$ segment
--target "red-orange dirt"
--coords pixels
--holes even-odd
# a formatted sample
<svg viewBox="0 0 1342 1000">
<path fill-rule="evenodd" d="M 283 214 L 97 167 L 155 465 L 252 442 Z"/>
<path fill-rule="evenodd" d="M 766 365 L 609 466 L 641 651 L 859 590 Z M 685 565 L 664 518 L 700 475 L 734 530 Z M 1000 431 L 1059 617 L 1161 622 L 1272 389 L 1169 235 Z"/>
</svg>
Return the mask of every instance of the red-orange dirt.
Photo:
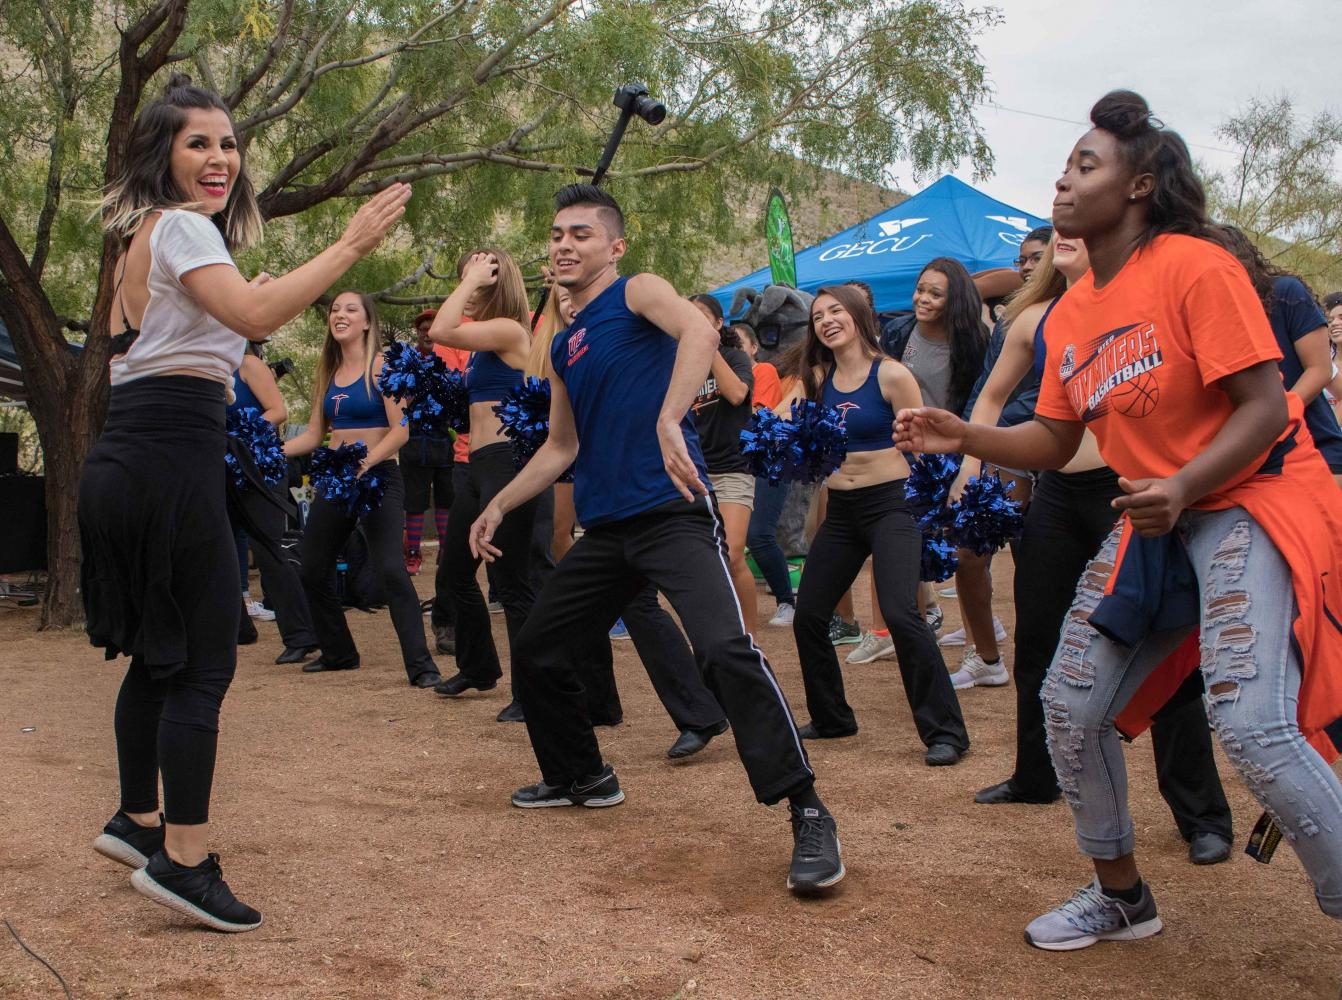
<svg viewBox="0 0 1342 1000">
<path fill-rule="evenodd" d="M 350 613 L 364 662 L 357 673 L 308 675 L 271 663 L 280 649 L 273 625 L 261 624 L 261 643 L 241 649 L 238 673 L 224 707 L 211 836 L 232 888 L 266 915 L 262 929 L 242 936 L 204 932 L 132 891 L 127 870 L 93 853 L 89 845 L 118 804 L 111 712 L 121 671 L 74 633 L 36 633 L 36 613 L 0 603 L 0 914 L 63 975 L 77 998 L 779 998 L 1335 998 L 1342 972 L 1342 935 L 1318 910 L 1300 864 L 1285 844 L 1270 867 L 1254 863 L 1240 849 L 1259 811 L 1221 758 L 1239 841 L 1230 864 L 1193 868 L 1156 788 L 1148 739 L 1128 749 L 1141 861 L 1167 926 L 1162 937 L 1068 954 L 1039 953 L 1022 942 L 1023 925 L 1089 879 L 1065 806 L 977 806 L 972 793 L 1010 773 L 1015 691 L 977 688 L 961 698 L 974 746 L 959 767 L 926 768 L 892 661 L 846 668 L 849 697 L 863 728 L 856 738 L 810 746 L 821 792 L 837 816 L 849 876 L 829 900 L 798 901 L 783 888 L 791 843 L 786 812 L 755 804 L 728 735 L 685 764 L 671 764 L 663 753 L 676 736 L 628 642 L 615 645 L 626 723 L 598 734 L 629 798 L 616 809 L 521 811 L 508 806 L 509 792 L 538 778 L 523 726 L 496 724 L 506 691 L 449 701 L 406 685 L 387 614 Z M 60 998 L 60 985 L 0 927 L 0 997 Z M 791 631 L 764 627 L 759 638 L 801 720 L 806 717 Z M 997 565 L 998 612 L 1010 628 L 1010 561 Z M 859 615 L 868 609 L 865 582 L 858 586 Z M 959 624 L 953 602 L 947 602 L 947 630 Z"/>
</svg>

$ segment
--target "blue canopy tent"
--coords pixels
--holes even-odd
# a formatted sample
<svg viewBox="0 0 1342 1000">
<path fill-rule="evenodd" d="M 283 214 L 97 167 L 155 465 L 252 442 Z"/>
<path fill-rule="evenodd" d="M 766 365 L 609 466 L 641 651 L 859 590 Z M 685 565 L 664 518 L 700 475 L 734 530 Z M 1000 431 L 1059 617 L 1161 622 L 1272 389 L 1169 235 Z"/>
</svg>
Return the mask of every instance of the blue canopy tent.
<svg viewBox="0 0 1342 1000">
<path fill-rule="evenodd" d="M 948 174 L 898 205 L 795 255 L 799 287 L 809 293 L 824 285 L 861 279 L 872 288 L 877 311 L 909 310 L 917 276 L 927 262 L 941 255 L 958 259 L 971 272 L 1012 265 L 1025 234 L 1047 221 L 991 198 Z M 711 292 L 729 311 L 734 294 L 741 288 L 762 289 L 771 283 L 768 266 Z"/>
</svg>

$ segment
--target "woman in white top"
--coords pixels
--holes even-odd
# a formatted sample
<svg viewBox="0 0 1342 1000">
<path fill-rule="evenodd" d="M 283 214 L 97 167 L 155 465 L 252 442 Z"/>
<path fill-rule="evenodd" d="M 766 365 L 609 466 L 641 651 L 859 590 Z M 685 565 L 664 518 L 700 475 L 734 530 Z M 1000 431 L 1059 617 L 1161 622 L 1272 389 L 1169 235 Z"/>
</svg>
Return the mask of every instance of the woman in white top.
<svg viewBox="0 0 1342 1000">
<path fill-rule="evenodd" d="M 337 242 L 284 278 L 246 280 L 237 272 L 229 250 L 259 241 L 262 221 L 227 108 L 217 96 L 174 74 L 163 96 L 147 105 L 134 124 L 124 175 L 110 188 L 104 202 L 105 227 L 123 240 L 110 326 L 126 330 L 111 366 L 111 398 L 105 429 L 86 460 L 79 495 L 83 591 L 89 637 L 111 659 L 121 653 L 131 658 L 114 713 L 122 805 L 93 845 L 98 852 L 136 869 L 131 884 L 144 895 L 221 931 L 246 931 L 260 925 L 261 915 L 235 898 L 221 876 L 217 856 L 207 851 L 208 815 L 220 706 L 235 669 L 237 617 L 236 559 L 225 507 L 225 402 L 247 340 L 261 340 L 302 311 L 378 242 L 404 212 L 410 189 L 395 185 L 362 206 Z M 164 814 L 158 814 L 158 777 L 164 786 Z"/>
</svg>

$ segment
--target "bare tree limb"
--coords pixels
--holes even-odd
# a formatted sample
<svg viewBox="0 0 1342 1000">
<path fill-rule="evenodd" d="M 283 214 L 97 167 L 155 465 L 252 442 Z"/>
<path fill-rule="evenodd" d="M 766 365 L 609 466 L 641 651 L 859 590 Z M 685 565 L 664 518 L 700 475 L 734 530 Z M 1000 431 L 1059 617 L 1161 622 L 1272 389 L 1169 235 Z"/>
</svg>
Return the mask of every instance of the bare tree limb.
<svg viewBox="0 0 1342 1000">
<path fill-rule="evenodd" d="M 255 66 L 240 77 L 237 84 L 224 99 L 230 110 L 236 109 L 268 71 L 286 42 L 293 17 L 294 0 L 284 0 L 284 4 L 276 30 L 276 34 Z"/>
</svg>

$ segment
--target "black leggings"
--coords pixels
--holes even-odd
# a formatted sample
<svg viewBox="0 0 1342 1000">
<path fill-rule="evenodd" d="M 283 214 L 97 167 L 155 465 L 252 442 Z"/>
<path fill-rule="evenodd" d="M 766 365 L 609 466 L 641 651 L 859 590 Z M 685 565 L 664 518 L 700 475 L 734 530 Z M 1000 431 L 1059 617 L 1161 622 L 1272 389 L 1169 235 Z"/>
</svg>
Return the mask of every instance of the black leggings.
<svg viewBox="0 0 1342 1000">
<path fill-rule="evenodd" d="M 384 477 L 389 485 L 381 505 L 362 521 L 369 557 L 382 579 L 391 617 L 399 640 L 404 666 L 411 682 L 422 674 L 438 672 L 427 648 L 419 600 L 405 567 L 402 549 L 404 522 L 402 479 L 396 461 L 387 459 L 370 470 Z M 360 523 L 341 507 L 318 497 L 311 505 L 303 536 L 301 575 L 323 660 L 338 667 L 358 664 L 359 656 L 336 591 L 335 569 L 338 554 Z"/>
<path fill-rule="evenodd" d="M 455 619 L 456 660 L 459 672 L 478 685 L 488 686 L 502 675 L 490 624 L 490 614 L 476 577 L 480 562 L 469 550 L 469 529 L 485 507 L 515 476 L 510 444 L 502 442 L 483 447 L 471 453 L 464 484 L 459 481 L 448 520 L 447 536 L 434 581 L 438 600 L 449 594 Z M 535 498 L 509 512 L 497 528 L 492 542 L 502 553 L 493 564 L 492 581 L 503 607 L 511 649 L 536 598 L 531 575 L 534 544 L 532 532 L 537 503 Z"/>
<path fill-rule="evenodd" d="M 832 737 L 857 732 L 856 716 L 846 701 L 838 659 L 829 637 L 830 617 L 843 594 L 851 587 L 869 554 L 873 561 L 873 579 L 881 612 L 895 645 L 901 677 L 919 735 L 926 746 L 944 742 L 963 751 L 970 745 L 960 708 L 934 633 L 917 607 L 922 542 L 920 530 L 904 504 L 904 479 L 850 490 L 830 490 L 826 518 L 811 545 L 799 589 L 794 629 L 812 723 L 820 734 Z"/>
<path fill-rule="evenodd" d="M 1044 707 L 1039 696 L 1080 577 L 1111 531 L 1119 515 L 1110 502 L 1122 494 L 1115 472 L 1105 467 L 1077 473 L 1043 472 L 1035 489 L 1018 547 L 1014 591 L 1017 612 L 1014 667 L 1017 699 L 1017 748 L 1015 769 L 1010 781 L 1016 790 L 1030 797 L 1049 798 L 1059 793 L 1056 775 L 1046 744 Z M 1213 758 L 1211 737 L 1201 699 L 1203 685 L 1200 671 L 1195 671 L 1153 719 L 1152 738 L 1159 787 L 1185 840 L 1203 831 L 1231 838 L 1231 815 Z"/>
</svg>

